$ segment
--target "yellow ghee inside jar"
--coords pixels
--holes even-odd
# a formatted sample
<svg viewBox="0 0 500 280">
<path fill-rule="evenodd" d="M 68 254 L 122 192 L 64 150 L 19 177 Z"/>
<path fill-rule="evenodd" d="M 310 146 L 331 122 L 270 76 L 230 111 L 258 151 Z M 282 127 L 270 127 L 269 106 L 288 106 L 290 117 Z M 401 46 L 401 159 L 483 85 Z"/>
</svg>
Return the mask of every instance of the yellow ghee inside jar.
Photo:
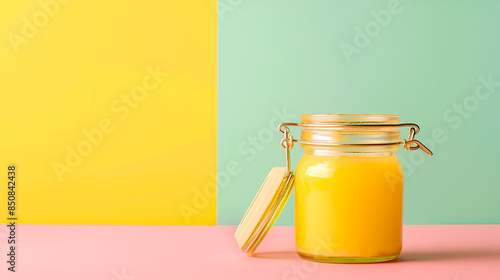
<svg viewBox="0 0 500 280">
<path fill-rule="evenodd" d="M 301 258 L 324 262 L 343 262 L 350 263 L 387 261 L 397 258 L 402 248 L 403 171 L 395 153 L 400 145 L 384 145 L 380 146 L 352 147 L 347 144 L 391 143 L 399 141 L 400 133 L 396 128 L 358 128 L 337 130 L 306 127 L 302 131 L 301 139 L 319 142 L 337 143 L 339 145 L 326 145 L 302 144 L 305 153 L 297 165 L 295 175 L 295 223 L 296 249 Z M 302 122 L 306 124 L 389 124 L 398 122 L 400 117 L 392 115 L 302 115 Z"/>
</svg>

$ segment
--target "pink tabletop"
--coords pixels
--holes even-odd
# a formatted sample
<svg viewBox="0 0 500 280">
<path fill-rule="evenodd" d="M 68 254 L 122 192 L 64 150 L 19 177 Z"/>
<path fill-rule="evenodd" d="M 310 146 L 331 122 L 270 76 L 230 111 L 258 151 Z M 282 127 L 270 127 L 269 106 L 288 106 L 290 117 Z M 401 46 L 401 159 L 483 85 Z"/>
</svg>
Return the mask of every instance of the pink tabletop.
<svg viewBox="0 0 500 280">
<path fill-rule="evenodd" d="M 303 261 L 294 252 L 294 227 L 274 227 L 262 244 L 255 257 L 248 257 L 240 251 L 233 236 L 237 227 L 231 226 L 83 226 L 18 225 L 17 273 L 7 271 L 6 255 L 7 243 L 7 227 L 3 224 L 0 229 L 0 251 L 2 261 L 0 265 L 0 279 L 28 279 L 32 280 L 49 279 L 87 280 L 196 279 L 340 279 L 344 280 L 369 279 L 467 280 L 500 279 L 500 225 L 460 225 L 404 226 L 404 250 L 399 259 L 393 262 L 374 264 L 328 264 Z"/>
</svg>

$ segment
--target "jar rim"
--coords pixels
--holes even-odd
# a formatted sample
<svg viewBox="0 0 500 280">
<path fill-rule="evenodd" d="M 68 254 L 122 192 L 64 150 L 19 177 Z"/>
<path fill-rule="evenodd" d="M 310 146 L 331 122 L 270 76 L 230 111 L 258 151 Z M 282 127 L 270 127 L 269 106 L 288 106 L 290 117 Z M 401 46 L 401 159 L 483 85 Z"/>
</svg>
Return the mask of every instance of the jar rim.
<svg viewBox="0 0 500 280">
<path fill-rule="evenodd" d="M 304 124 L 363 124 L 397 124 L 400 118 L 399 115 L 387 114 L 301 114 L 301 122 Z"/>
</svg>

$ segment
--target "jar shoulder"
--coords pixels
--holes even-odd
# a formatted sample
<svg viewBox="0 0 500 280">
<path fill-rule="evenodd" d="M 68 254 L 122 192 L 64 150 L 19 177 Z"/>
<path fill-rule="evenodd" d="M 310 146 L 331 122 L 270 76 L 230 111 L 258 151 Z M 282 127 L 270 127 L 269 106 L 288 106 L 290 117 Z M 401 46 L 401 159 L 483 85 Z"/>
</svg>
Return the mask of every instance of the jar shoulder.
<svg viewBox="0 0 500 280">
<path fill-rule="evenodd" d="M 377 173 L 388 173 L 393 176 L 398 177 L 404 177 L 403 170 L 396 154 L 384 155 L 379 156 L 377 155 L 359 156 L 347 155 L 341 153 L 337 154 L 307 153 L 303 155 L 297 164 L 295 172 L 298 177 L 312 176 L 315 177 L 330 177 L 337 172 L 352 172 L 361 173 L 365 172 L 370 174 Z"/>
</svg>

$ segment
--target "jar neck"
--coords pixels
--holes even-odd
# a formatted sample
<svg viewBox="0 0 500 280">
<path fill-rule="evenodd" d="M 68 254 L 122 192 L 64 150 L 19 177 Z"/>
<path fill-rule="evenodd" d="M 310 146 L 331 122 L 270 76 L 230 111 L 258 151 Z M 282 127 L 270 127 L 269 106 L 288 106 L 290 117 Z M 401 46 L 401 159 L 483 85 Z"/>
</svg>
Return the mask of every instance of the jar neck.
<svg viewBox="0 0 500 280">
<path fill-rule="evenodd" d="M 310 146 L 302 145 L 302 148 L 304 148 L 304 154 L 312 156 L 318 156 L 335 157 L 346 156 L 369 157 L 391 156 L 395 156 L 397 151 L 399 147 L 395 147 L 373 148 L 338 148 L 318 147 L 314 147 Z"/>
<path fill-rule="evenodd" d="M 303 128 L 301 132 L 301 147 L 307 150 L 321 154 L 339 154 L 357 156 L 368 156 L 393 155 L 401 143 L 399 130 L 393 125 L 398 123 L 400 116 L 392 115 L 366 115 L 360 114 L 356 115 L 330 114 L 325 115 L 316 114 L 314 115 L 302 115 L 301 120 Z"/>
</svg>

